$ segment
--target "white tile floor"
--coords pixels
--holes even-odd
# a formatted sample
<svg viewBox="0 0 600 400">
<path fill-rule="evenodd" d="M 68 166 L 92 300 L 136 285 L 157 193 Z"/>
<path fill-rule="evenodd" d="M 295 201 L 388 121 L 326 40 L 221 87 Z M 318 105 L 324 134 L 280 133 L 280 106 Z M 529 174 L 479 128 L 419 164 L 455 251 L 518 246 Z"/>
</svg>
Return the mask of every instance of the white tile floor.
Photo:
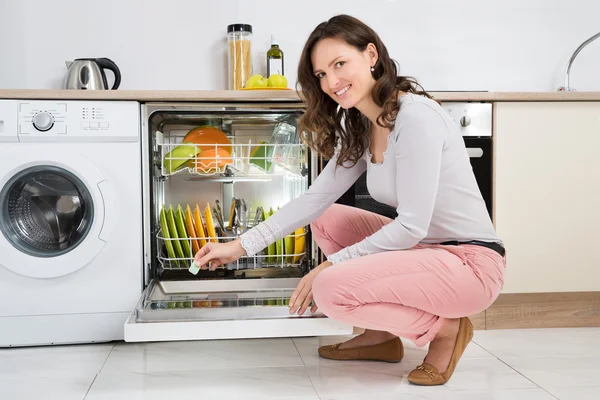
<svg viewBox="0 0 600 400">
<path fill-rule="evenodd" d="M 132 344 L 123 343 L 0 350 L 0 399 L 55 399 L 66 400 L 211 399 L 362 400 L 436 399 L 451 400 L 495 400 L 600 399 L 600 328 L 579 328 L 575 329 L 560 329 L 477 331 L 453 377 L 445 386 L 428 388 L 410 385 L 406 380 L 407 373 L 422 360 L 426 352 L 405 341 L 406 351 L 405 359 L 397 364 L 370 362 L 342 362 L 320 359 L 316 352 L 318 346 L 346 339 L 339 337 Z"/>
</svg>

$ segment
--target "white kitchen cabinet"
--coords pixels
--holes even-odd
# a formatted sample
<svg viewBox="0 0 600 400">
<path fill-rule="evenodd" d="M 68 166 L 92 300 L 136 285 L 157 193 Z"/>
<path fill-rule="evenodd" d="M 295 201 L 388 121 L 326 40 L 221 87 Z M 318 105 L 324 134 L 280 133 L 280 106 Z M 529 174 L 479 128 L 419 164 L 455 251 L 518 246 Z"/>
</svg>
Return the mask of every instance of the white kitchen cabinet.
<svg viewBox="0 0 600 400">
<path fill-rule="evenodd" d="M 507 247 L 507 266 L 504 293 L 600 291 L 600 102 L 500 102 L 494 106 L 495 170 L 495 223 L 498 234 Z"/>
</svg>

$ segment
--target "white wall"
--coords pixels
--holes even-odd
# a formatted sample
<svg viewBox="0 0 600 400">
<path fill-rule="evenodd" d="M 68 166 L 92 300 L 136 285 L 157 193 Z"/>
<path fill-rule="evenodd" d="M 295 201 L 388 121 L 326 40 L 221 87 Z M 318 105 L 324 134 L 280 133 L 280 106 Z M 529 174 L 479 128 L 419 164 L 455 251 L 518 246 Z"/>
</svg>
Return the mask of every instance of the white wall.
<svg viewBox="0 0 600 400">
<path fill-rule="evenodd" d="M 276 34 L 285 53 L 286 73 L 292 85 L 295 81 L 297 61 L 305 39 L 318 23 L 338 13 L 345 13 L 358 17 L 373 27 L 382 37 L 393 57 L 401 64 L 401 74 L 416 76 L 427 90 L 553 91 L 563 83 L 564 68 L 571 54 L 581 42 L 600 31 L 600 0 L 412 0 L 296 0 L 290 1 L 236 0 L 0 0 L 0 88 L 60 88 L 65 71 L 64 61 L 82 57 L 110 57 L 122 70 L 122 89 L 226 89 L 226 26 L 230 23 L 251 23 L 255 31 L 253 45 L 256 72 L 266 73 L 265 56 L 271 33 Z M 571 85 L 581 91 L 600 90 L 600 38 L 581 52 L 572 70 Z"/>
</svg>

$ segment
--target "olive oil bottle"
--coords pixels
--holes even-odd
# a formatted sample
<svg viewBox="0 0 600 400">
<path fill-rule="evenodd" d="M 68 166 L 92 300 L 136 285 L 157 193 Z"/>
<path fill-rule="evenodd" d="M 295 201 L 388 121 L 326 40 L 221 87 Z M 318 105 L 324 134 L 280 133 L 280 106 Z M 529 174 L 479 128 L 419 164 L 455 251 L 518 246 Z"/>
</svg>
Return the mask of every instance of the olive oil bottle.
<svg viewBox="0 0 600 400">
<path fill-rule="evenodd" d="M 271 35 L 271 46 L 267 53 L 267 78 L 274 74 L 284 75 L 284 53 L 280 48 L 278 43 L 275 39 L 273 35 Z"/>
</svg>

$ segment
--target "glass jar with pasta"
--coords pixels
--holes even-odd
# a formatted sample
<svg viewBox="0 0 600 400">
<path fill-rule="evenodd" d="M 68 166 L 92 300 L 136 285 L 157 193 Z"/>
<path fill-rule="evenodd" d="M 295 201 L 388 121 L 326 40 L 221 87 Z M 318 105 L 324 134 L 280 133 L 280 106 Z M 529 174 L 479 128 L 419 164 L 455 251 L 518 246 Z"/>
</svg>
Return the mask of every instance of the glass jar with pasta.
<svg viewBox="0 0 600 400">
<path fill-rule="evenodd" d="M 238 90 L 243 88 L 247 80 L 252 74 L 252 59 L 251 48 L 252 26 L 247 24 L 232 24 L 227 26 L 228 39 L 229 85 L 229 90 Z"/>
</svg>

